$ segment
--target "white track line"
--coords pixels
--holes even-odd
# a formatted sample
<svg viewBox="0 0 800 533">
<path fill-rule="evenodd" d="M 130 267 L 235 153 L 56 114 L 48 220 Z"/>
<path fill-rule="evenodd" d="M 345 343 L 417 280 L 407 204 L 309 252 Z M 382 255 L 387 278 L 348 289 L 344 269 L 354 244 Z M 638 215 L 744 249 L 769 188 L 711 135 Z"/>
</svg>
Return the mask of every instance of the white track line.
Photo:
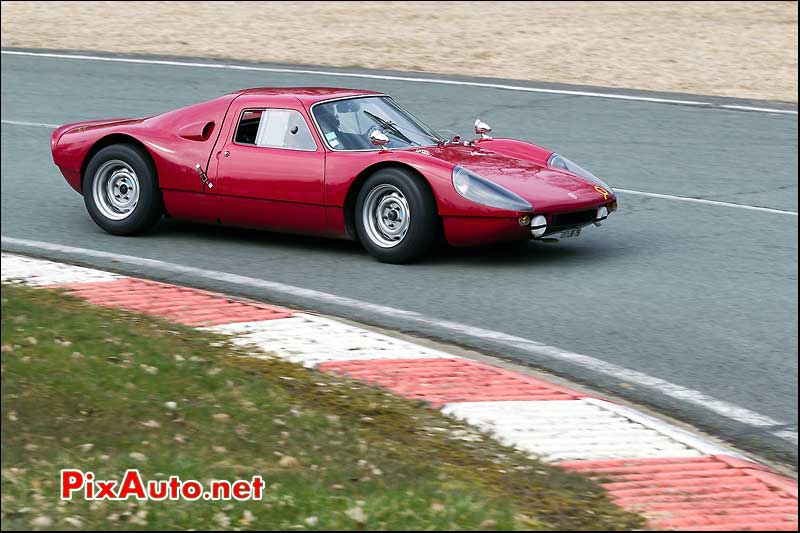
<svg viewBox="0 0 800 533">
<path fill-rule="evenodd" d="M 145 258 L 51 243 L 1 236 L 2 245 L 15 245 L 34 250 L 58 252 L 76 255 L 86 258 L 100 258 L 143 267 L 148 267 L 175 274 L 189 275 L 204 279 L 240 286 L 270 291 L 291 298 L 304 298 L 318 302 L 335 305 L 361 312 L 368 311 L 375 315 L 393 319 L 401 318 L 408 321 L 438 328 L 458 336 L 466 336 L 496 343 L 533 355 L 570 363 L 616 379 L 650 389 L 683 402 L 695 405 L 724 417 L 755 427 L 770 428 L 787 424 L 769 417 L 691 389 L 593 357 L 572 352 L 531 340 L 504 333 L 431 317 L 416 312 L 399 309 L 295 286 L 225 272 L 209 270 Z M 798 444 L 798 432 L 788 430 L 765 430 L 773 435 L 794 444 Z"/>
<path fill-rule="evenodd" d="M 169 66 L 266 72 L 374 79 L 432 84 L 465 86 L 525 92 L 600 98 L 667 104 L 673 104 L 705 108 L 719 108 L 731 110 L 797 115 L 799 111 L 793 110 L 733 105 L 715 104 L 711 102 L 638 96 L 599 92 L 552 89 L 480 82 L 473 82 L 435 78 L 428 78 L 318 70 L 265 67 L 242 65 L 131 58 L 68 54 L 29 52 L 2 50 L 2 54 L 11 55 L 74 60 L 114 62 Z"/>
<path fill-rule="evenodd" d="M 798 216 L 797 212 L 764 207 L 709 200 L 687 197 L 623 189 L 614 187 L 614 190 L 626 194 L 638 195 L 655 198 L 717 206 L 737 208 L 756 211 L 794 216 Z M 2 119 L 0 122 L 6 124 L 35 127 L 45 127 L 53 129 L 59 125 L 41 123 L 10 120 Z"/>
<path fill-rule="evenodd" d="M 10 120 L 6 120 L 4 118 L 1 122 L 4 124 L 16 125 L 21 126 L 40 127 L 44 127 L 54 129 L 60 126 L 55 124 L 31 122 L 20 121 Z"/>
<path fill-rule="evenodd" d="M 626 194 L 636 195 L 662 199 L 710 205 L 743 209 L 770 213 L 794 216 L 798 216 L 797 212 L 772 208 L 756 206 L 704 199 L 663 194 L 624 189 L 614 187 L 614 191 Z"/>
</svg>

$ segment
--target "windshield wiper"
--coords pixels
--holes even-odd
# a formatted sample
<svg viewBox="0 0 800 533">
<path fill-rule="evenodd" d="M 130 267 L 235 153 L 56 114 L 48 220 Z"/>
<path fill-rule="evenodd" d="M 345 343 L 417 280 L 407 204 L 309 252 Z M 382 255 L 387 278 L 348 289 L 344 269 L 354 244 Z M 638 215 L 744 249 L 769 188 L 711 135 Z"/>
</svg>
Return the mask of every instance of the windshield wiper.
<svg viewBox="0 0 800 533">
<path fill-rule="evenodd" d="M 407 143 L 413 145 L 419 145 L 419 143 L 416 143 L 406 136 L 400 131 L 399 127 L 392 122 L 384 119 L 375 115 L 368 111 L 362 110 L 364 114 L 365 114 L 380 126 L 384 129 L 390 130 L 394 135 L 402 140 Z"/>
</svg>

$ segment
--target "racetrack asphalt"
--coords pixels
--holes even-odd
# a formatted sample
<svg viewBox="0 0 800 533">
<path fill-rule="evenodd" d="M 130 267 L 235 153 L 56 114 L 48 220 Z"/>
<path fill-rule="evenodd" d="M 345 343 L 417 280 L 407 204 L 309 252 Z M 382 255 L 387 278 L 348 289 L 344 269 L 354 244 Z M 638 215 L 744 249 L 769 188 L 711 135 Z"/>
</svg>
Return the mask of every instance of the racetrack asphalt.
<svg viewBox="0 0 800 533">
<path fill-rule="evenodd" d="M 779 428 L 750 425 L 644 385 L 628 383 L 573 362 L 533 354 L 485 337 L 455 334 L 438 326 L 347 306 L 301 298 L 288 299 L 261 289 L 119 261 L 53 252 L 42 254 L 182 283 L 299 305 L 344 317 L 459 343 L 533 365 L 653 407 L 769 457 L 797 466 L 797 443 L 774 436 L 776 428 L 797 433 L 797 216 L 620 194 L 620 209 L 601 227 L 557 244 L 531 243 L 439 252 L 422 263 L 406 266 L 384 265 L 373 260 L 355 243 L 164 221 L 155 233 L 135 238 L 112 237 L 96 227 L 86 213 L 81 197 L 69 188 L 50 158 L 47 128 L 2 123 L 2 235 L 153 259 L 301 287 L 529 339 L 634 370 L 755 412 L 787 425 Z M 148 116 L 250 86 L 336 85 L 386 91 L 432 127 L 467 133 L 476 116 L 492 125 L 496 136 L 525 139 L 558 151 L 619 188 L 797 211 L 797 115 L 783 115 L 451 85 L 290 73 L 194 68 L 2 55 L 2 120 L 54 124 L 97 118 Z"/>
</svg>

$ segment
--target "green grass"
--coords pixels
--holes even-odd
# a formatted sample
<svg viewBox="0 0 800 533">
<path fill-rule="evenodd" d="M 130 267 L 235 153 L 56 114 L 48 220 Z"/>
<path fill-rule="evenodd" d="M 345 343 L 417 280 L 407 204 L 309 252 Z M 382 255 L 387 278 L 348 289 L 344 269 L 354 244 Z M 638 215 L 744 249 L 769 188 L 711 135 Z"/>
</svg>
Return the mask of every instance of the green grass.
<svg viewBox="0 0 800 533">
<path fill-rule="evenodd" d="M 257 359 L 220 337 L 131 313 L 95 307 L 52 291 L 3 284 L 2 295 L 2 529 L 210 529 L 629 529 L 643 526 L 641 518 L 614 507 L 598 487 L 586 479 L 530 459 L 422 405 L 346 379 L 326 375 L 277 359 Z M 119 479 L 126 468 L 139 467 L 145 480 L 178 475 L 185 479 L 247 479 L 259 473 L 267 482 L 266 497 L 259 502 L 98 502 L 60 501 L 58 471 L 64 467 L 93 471 L 97 479 Z M 146 460 L 131 458 L 130 453 L 145 454 Z"/>
</svg>

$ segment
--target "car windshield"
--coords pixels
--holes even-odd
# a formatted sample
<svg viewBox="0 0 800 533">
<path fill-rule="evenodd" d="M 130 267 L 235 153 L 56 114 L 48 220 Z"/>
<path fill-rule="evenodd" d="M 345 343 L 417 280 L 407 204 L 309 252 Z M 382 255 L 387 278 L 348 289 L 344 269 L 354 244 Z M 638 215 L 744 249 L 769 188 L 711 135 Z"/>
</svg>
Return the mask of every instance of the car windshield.
<svg viewBox="0 0 800 533">
<path fill-rule="evenodd" d="M 313 105 L 313 115 L 328 145 L 335 150 L 365 150 L 378 149 L 370 142 L 370 133 L 375 130 L 382 131 L 390 139 L 387 148 L 402 148 L 416 146 L 431 146 L 442 142 L 441 138 L 434 132 L 396 104 L 391 98 L 384 96 L 374 96 L 345 99 Z"/>
</svg>

